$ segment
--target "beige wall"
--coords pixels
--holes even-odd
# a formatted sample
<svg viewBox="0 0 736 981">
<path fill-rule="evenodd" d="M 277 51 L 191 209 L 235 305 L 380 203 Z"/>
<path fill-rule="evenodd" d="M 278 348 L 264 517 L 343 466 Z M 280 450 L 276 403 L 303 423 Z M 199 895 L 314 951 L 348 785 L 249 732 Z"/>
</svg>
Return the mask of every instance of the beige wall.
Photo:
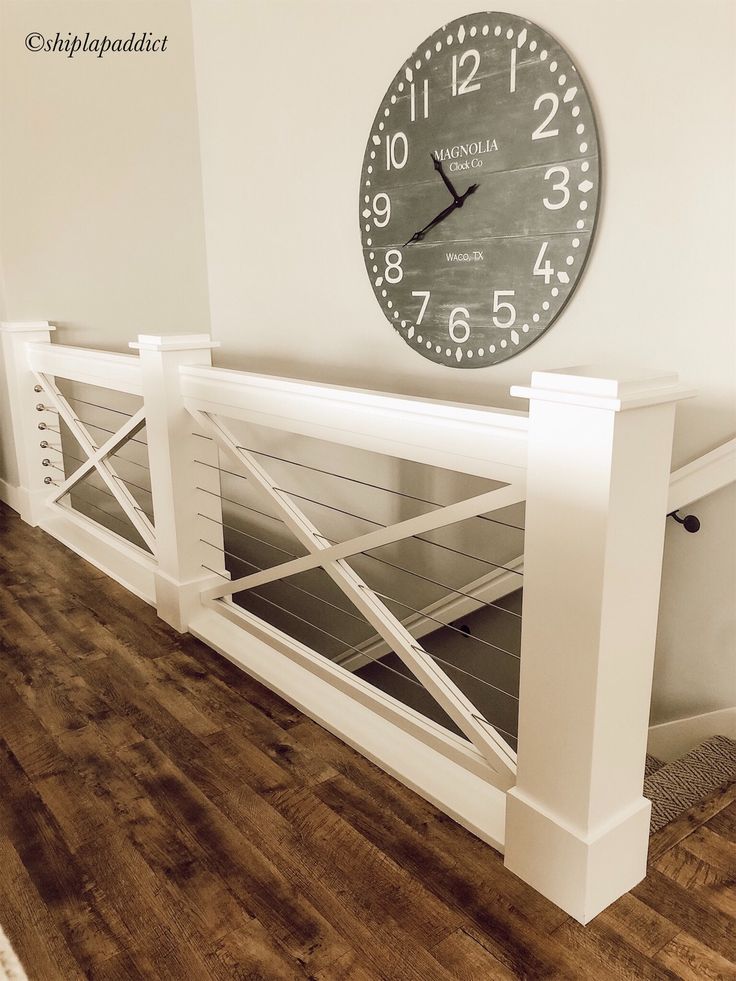
<svg viewBox="0 0 736 981">
<path fill-rule="evenodd" d="M 679 407 L 673 465 L 681 465 L 735 434 L 736 343 L 734 149 L 734 5 L 732 0 L 709 0 L 697 6 L 683 0 L 624 0 L 594 5 L 585 0 L 509 0 L 504 9 L 532 18 L 562 40 L 587 80 L 601 126 L 605 183 L 598 237 L 582 286 L 559 322 L 530 350 L 495 368 L 466 372 L 436 365 L 418 356 L 389 329 L 376 303 L 363 268 L 357 222 L 359 176 L 364 146 L 377 104 L 402 60 L 437 26 L 468 11 L 467 0 L 193 0 L 194 28 L 213 332 L 224 343 L 219 362 L 249 369 L 442 398 L 521 407 L 508 396 L 509 385 L 526 380 L 532 369 L 629 360 L 642 368 L 676 369 L 699 397 Z M 693 508 L 705 521 L 699 538 L 669 522 L 653 713 L 655 722 L 736 703 L 734 598 L 736 539 L 729 491 Z"/>
<path fill-rule="evenodd" d="M 372 388 L 522 408 L 507 396 L 509 385 L 526 379 L 533 368 L 622 360 L 676 370 L 700 395 L 679 409 L 675 465 L 699 455 L 733 434 L 736 349 L 734 269 L 734 6 L 731 0 L 708 0 L 696 7 L 681 0 L 629 0 L 594 5 L 584 0 L 509 0 L 505 7 L 539 22 L 562 40 L 584 73 L 599 114 L 606 178 L 597 245 L 580 289 L 560 321 L 531 350 L 496 368 L 465 372 L 437 366 L 419 357 L 390 332 L 375 302 L 361 262 L 356 210 L 363 146 L 377 103 L 399 64 L 424 36 L 469 7 L 461 0 L 192 0 L 203 175 L 200 170 L 190 12 L 187 0 L 0 0 L 0 216 L 7 320 L 54 320 L 59 341 L 120 350 L 139 332 L 201 331 L 209 322 L 223 345 L 217 363 Z M 728 518 L 734 495 L 724 491 L 693 509 L 705 520 L 700 537 L 669 527 L 654 703 L 656 720 L 736 703 L 734 673 L 725 653 L 734 651 L 734 522 Z M 28 31 L 94 33 L 150 30 L 170 37 L 163 55 L 72 59 L 25 51 Z"/>
<path fill-rule="evenodd" d="M 189 3 L 184 0 L 77 0 L 2 0 L 0 7 L 0 173 L 0 251 L 3 255 L 7 320 L 52 320 L 57 326 L 56 341 L 121 349 L 139 332 L 203 330 L 209 325 Z M 31 53 L 23 42 L 31 30 L 52 37 L 56 33 L 129 36 L 132 31 L 169 35 L 166 53 L 67 57 L 57 53 Z"/>
</svg>

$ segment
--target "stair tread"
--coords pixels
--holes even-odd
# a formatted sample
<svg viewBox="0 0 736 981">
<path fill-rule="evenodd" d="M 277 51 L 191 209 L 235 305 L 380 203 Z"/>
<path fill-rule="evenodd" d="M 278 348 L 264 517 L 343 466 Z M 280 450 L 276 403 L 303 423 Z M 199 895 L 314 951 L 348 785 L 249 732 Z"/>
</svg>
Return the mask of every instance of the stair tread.
<svg viewBox="0 0 736 981">
<path fill-rule="evenodd" d="M 649 777 L 654 773 L 665 765 L 664 761 L 650 754 L 647 753 L 645 763 L 645 778 Z"/>
<path fill-rule="evenodd" d="M 677 760 L 663 765 L 645 778 L 644 794 L 652 800 L 652 815 L 650 831 L 654 833 L 689 808 L 696 804 L 722 785 L 736 780 L 736 741 L 724 736 L 714 736 Z"/>
</svg>

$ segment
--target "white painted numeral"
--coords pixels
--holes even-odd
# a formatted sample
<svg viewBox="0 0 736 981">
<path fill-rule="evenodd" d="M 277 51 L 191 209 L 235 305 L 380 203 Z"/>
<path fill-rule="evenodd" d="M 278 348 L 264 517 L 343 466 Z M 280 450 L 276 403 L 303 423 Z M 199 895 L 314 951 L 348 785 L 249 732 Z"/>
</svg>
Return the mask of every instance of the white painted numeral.
<svg viewBox="0 0 736 981">
<path fill-rule="evenodd" d="M 474 49 L 469 49 L 462 54 L 458 60 L 457 55 L 453 55 L 452 66 L 452 95 L 455 96 L 465 94 L 480 89 L 480 82 L 471 83 L 480 65 L 481 60 L 479 52 Z M 458 71 L 468 59 L 472 59 L 474 63 L 467 77 L 458 84 Z"/>
<path fill-rule="evenodd" d="M 551 122 L 555 115 L 559 106 L 559 97 L 554 93 L 546 93 L 539 96 L 534 105 L 534 111 L 538 111 L 541 106 L 544 102 L 550 102 L 552 107 L 548 115 L 532 134 L 531 140 L 537 140 L 552 137 L 559 134 L 559 129 L 546 130 L 547 125 Z"/>
<path fill-rule="evenodd" d="M 429 118 L 429 100 L 428 79 L 423 80 L 423 118 Z M 416 97 L 415 84 L 412 82 L 410 86 L 410 119 L 412 122 L 416 121 Z"/>
<path fill-rule="evenodd" d="M 389 223 L 391 215 L 391 202 L 388 194 L 381 192 L 374 196 L 372 204 L 374 215 L 373 221 L 375 226 L 379 228 L 383 228 Z"/>
<path fill-rule="evenodd" d="M 406 135 L 402 132 L 398 132 L 392 136 L 387 134 L 385 138 L 386 152 L 386 169 L 402 169 L 406 164 L 408 157 L 408 141 Z"/>
<path fill-rule="evenodd" d="M 387 282 L 394 285 L 402 281 L 403 275 L 403 270 L 401 266 L 402 260 L 402 254 L 400 250 L 396 249 L 391 249 L 386 252 L 385 257 L 386 264 L 384 276 Z"/>
<path fill-rule="evenodd" d="M 431 294 L 430 291 L 412 291 L 412 297 L 422 297 L 424 298 L 422 302 L 419 314 L 416 320 L 416 326 L 421 325 L 425 313 L 430 299 Z"/>
<path fill-rule="evenodd" d="M 509 93 L 515 93 L 516 89 L 516 75 L 517 55 L 517 51 L 516 47 L 512 47 L 510 55 L 510 70 Z"/>
<path fill-rule="evenodd" d="M 570 177 L 570 173 L 567 167 L 561 166 L 556 166 L 548 169 L 543 177 L 546 181 L 554 174 L 562 174 L 562 179 L 557 183 L 552 185 L 552 191 L 561 191 L 562 195 L 561 201 L 553 202 L 546 197 L 542 199 L 545 207 L 550 210 L 558 210 L 564 207 L 568 202 L 570 198 L 570 192 L 567 185 Z"/>
<path fill-rule="evenodd" d="M 544 276 L 545 285 L 548 285 L 554 275 L 554 270 L 550 261 L 546 259 L 543 266 L 541 264 L 546 252 L 549 243 L 545 241 L 542 245 L 533 267 L 533 274 L 536 276 Z"/>
<path fill-rule="evenodd" d="M 456 343 L 463 343 L 468 340 L 470 333 L 470 326 L 465 318 L 469 318 L 469 312 L 467 308 L 461 307 L 454 307 L 450 314 L 448 326 L 451 339 Z"/>
<path fill-rule="evenodd" d="M 512 327 L 516 319 L 516 309 L 511 303 L 498 298 L 506 296 L 514 297 L 516 291 L 512 290 L 495 290 L 493 296 L 493 311 L 494 315 L 492 318 L 494 325 L 499 328 L 508 328 Z M 501 322 L 494 314 L 503 311 L 508 311 L 508 318 Z"/>
</svg>

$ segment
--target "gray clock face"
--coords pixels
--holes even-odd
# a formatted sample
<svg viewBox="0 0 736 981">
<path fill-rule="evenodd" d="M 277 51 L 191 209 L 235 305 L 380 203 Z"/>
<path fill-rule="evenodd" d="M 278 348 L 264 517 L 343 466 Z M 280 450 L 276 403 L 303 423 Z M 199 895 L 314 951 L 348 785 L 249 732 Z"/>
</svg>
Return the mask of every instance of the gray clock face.
<svg viewBox="0 0 736 981">
<path fill-rule="evenodd" d="M 592 242 L 600 194 L 600 157 L 594 115 L 585 87 L 570 57 L 555 39 L 530 21 L 505 13 L 476 13 L 453 21 L 427 38 L 400 69 L 382 100 L 369 135 L 363 162 L 359 210 L 364 260 L 376 297 L 387 319 L 408 345 L 431 361 L 462 368 L 483 367 L 511 358 L 539 338 L 557 318 L 579 282 Z"/>
</svg>

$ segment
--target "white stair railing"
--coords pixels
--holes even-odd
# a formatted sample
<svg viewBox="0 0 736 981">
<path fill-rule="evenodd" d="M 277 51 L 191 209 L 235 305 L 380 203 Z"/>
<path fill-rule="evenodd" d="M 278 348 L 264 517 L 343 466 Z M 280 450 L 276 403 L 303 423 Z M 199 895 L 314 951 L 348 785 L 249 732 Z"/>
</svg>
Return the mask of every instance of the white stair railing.
<svg viewBox="0 0 736 981">
<path fill-rule="evenodd" d="M 139 337 L 136 357 L 51 345 L 48 325 L 3 325 L 2 342 L 20 484 L 16 494 L 24 519 L 45 529 L 151 603 L 172 627 L 193 633 L 506 854 L 506 865 L 583 923 L 644 877 L 650 804 L 641 797 L 675 402 L 685 396 L 673 376 L 622 377 L 590 368 L 533 373 L 531 387 L 512 391 L 531 402 L 529 414 L 366 392 L 211 367 L 209 336 Z M 507 731 L 481 710 L 462 682 L 468 671 L 442 660 L 417 639 L 440 607 L 410 598 L 394 613 L 395 597 L 359 572 L 360 561 L 382 548 L 410 541 L 447 548 L 430 537 L 526 500 L 518 755 Z M 283 489 L 273 472 L 273 460 L 238 436 L 255 428 L 454 472 L 475 483 L 465 499 L 381 524 L 370 531 L 336 537 L 306 511 L 309 496 Z M 368 625 L 366 643 L 348 648 L 352 654 L 380 664 L 389 650 L 399 657 L 404 680 L 429 694 L 451 720 L 450 727 L 438 724 L 313 648 L 279 622 L 265 619 L 248 608 L 250 596 L 261 602 L 264 589 L 285 584 L 313 596 L 291 580 L 303 574 L 324 575 L 348 605 L 326 604 Z M 232 577 L 224 507 L 242 506 L 281 524 L 298 549 L 269 545 L 287 557 L 265 567 L 246 560 Z M 58 385 L 61 379 L 141 396 L 144 406 L 105 441 L 79 422 Z M 60 498 L 94 470 L 151 550 L 152 555 L 58 503 Z M 39 396 L 57 412 L 88 458 L 48 493 L 37 421 Z M 146 423 L 154 520 L 150 523 L 116 472 L 112 455 Z M 521 576 L 519 563 L 490 562 L 495 571 L 477 580 L 478 590 L 493 590 L 502 577 Z M 223 480 L 246 480 L 253 506 L 227 498 Z M 260 541 L 253 528 L 235 532 Z M 474 600 L 459 589 L 457 604 Z M 478 478 L 494 483 L 479 493 Z"/>
</svg>

